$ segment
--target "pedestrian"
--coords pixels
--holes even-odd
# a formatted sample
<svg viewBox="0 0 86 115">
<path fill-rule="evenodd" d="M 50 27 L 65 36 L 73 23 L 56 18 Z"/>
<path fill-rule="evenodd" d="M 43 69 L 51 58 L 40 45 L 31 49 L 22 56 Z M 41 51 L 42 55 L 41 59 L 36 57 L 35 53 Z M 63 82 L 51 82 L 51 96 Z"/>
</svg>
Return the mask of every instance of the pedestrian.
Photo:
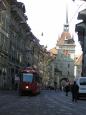
<svg viewBox="0 0 86 115">
<path fill-rule="evenodd" d="M 58 82 L 54 81 L 54 89 L 56 92 L 57 88 L 57 83 Z"/>
<path fill-rule="evenodd" d="M 68 95 L 69 90 L 70 92 L 70 85 L 68 81 L 65 87 L 65 92 L 67 97 Z"/>
<path fill-rule="evenodd" d="M 73 102 L 77 102 L 78 94 L 79 87 L 78 86 L 76 83 L 76 81 L 74 81 L 74 83 L 71 87 L 72 96 L 72 100 Z"/>
</svg>

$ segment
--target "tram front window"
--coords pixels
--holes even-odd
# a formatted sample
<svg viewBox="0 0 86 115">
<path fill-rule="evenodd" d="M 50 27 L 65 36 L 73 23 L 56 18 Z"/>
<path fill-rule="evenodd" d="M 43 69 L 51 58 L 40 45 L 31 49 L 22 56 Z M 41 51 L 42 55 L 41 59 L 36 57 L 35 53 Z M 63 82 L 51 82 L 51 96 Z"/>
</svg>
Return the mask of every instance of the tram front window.
<svg viewBox="0 0 86 115">
<path fill-rule="evenodd" d="M 24 73 L 23 76 L 23 82 L 27 82 L 32 83 L 33 79 L 33 74 Z"/>
</svg>

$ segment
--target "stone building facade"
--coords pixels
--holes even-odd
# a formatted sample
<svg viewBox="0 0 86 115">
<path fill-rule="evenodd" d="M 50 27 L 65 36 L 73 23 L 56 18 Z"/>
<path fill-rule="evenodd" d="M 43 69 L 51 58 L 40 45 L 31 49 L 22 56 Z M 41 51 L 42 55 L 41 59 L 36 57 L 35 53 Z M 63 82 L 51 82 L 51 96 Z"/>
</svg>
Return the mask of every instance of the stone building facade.
<svg viewBox="0 0 86 115">
<path fill-rule="evenodd" d="M 77 57 L 76 56 L 75 63 L 75 70 L 74 68 L 75 72 L 75 79 L 79 78 L 80 76 L 81 78 L 82 68 L 82 54 L 80 55 Z"/>
<path fill-rule="evenodd" d="M 46 65 L 46 61 L 50 58 L 48 53 L 45 47 L 39 44 L 39 41 L 34 35 L 31 31 L 31 29 L 27 23 L 27 19 L 28 19 L 26 15 L 25 14 L 25 7 L 23 3 L 19 2 L 16 1 L 18 0 L 1 0 L 0 3 L 0 39 L 0 88 L 2 88 L 13 89 L 15 84 L 15 76 L 18 72 L 18 69 L 22 67 L 29 66 L 33 66 L 37 67 L 40 73 L 40 77 L 41 76 L 43 80 L 45 75 L 46 76 L 49 77 L 48 74 L 46 74 L 45 70 L 49 71 L 48 70 Z M 44 85 L 44 80 L 43 83 Z"/>
<path fill-rule="evenodd" d="M 8 77 L 9 71 L 8 72 L 9 68 L 8 70 L 9 66 L 8 68 L 9 63 L 9 49 L 10 39 L 9 41 L 10 37 L 10 33 L 9 35 L 10 31 L 10 27 L 9 29 L 10 25 L 9 26 L 10 21 L 10 7 L 7 1 L 5 0 L 1 1 L 3 0 L 0 1 L 0 7 L 1 5 L 0 9 L 1 7 L 0 12 L 0 87 L 5 87 L 9 79 L 9 75 Z"/>
<path fill-rule="evenodd" d="M 78 35 L 78 39 L 80 42 L 83 54 L 82 55 L 82 72 L 81 76 L 86 76 L 86 9 L 83 10 L 78 13 L 78 19 L 83 21 L 77 24 L 76 25 L 75 31 L 76 31 Z"/>
</svg>

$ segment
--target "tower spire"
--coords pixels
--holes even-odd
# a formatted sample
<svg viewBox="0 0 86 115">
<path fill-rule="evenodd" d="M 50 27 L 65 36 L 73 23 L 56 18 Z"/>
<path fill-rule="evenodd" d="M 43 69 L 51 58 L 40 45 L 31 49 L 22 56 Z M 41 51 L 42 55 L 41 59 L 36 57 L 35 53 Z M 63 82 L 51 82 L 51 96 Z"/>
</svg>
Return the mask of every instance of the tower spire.
<svg viewBox="0 0 86 115">
<path fill-rule="evenodd" d="M 64 25 L 64 31 L 68 32 L 69 31 L 69 27 L 68 16 L 68 6 L 66 2 L 66 23 Z"/>
<path fill-rule="evenodd" d="M 66 4 L 66 24 L 68 24 L 68 8 Z"/>
</svg>

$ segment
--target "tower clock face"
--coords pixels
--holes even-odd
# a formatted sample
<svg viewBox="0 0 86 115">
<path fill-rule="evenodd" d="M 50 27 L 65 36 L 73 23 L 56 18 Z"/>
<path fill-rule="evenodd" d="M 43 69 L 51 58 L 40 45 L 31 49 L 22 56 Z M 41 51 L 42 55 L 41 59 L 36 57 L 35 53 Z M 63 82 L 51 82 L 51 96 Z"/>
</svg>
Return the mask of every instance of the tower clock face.
<svg viewBox="0 0 86 115">
<path fill-rule="evenodd" d="M 68 32 L 69 31 L 69 27 L 65 26 L 64 29 L 64 31 Z"/>
<path fill-rule="evenodd" d="M 66 57 L 69 53 L 68 50 L 64 50 L 63 52 Z"/>
</svg>

